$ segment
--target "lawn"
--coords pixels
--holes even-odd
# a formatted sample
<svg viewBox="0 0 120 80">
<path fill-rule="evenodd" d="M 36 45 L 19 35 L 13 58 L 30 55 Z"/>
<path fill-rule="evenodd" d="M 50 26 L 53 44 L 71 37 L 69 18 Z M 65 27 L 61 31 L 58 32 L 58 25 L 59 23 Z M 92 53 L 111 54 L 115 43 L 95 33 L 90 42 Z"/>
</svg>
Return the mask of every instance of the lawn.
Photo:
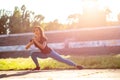
<svg viewBox="0 0 120 80">
<path fill-rule="evenodd" d="M 77 63 L 77 64 L 85 66 L 83 67 L 87 69 L 89 68 L 90 69 L 112 69 L 110 68 L 115 69 L 120 69 L 120 56 L 118 55 L 111 55 L 107 56 L 109 55 L 95 56 L 75 56 L 71 55 L 73 56 L 67 55 L 69 56 L 62 56 L 62 57 L 70 59 Z M 28 69 L 32 69 L 36 66 L 35 65 L 30 57 L 26 58 L 11 58 L 3 59 L 5 58 L 0 59 L 0 70 L 21 70 Z M 41 69 L 72 69 L 75 67 L 72 67 L 63 63 L 57 61 L 50 58 L 46 58 L 48 59 L 38 59 Z"/>
</svg>

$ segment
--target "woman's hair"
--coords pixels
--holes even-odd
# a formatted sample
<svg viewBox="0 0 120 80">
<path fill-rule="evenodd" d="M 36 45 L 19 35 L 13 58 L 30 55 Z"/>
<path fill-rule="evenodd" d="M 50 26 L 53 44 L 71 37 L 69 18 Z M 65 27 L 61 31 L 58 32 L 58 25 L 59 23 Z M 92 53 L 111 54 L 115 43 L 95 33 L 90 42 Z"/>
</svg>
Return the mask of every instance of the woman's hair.
<svg viewBox="0 0 120 80">
<path fill-rule="evenodd" d="M 47 38 L 44 33 L 43 29 L 39 26 L 34 26 L 33 29 L 37 28 L 40 32 L 41 38 L 45 38 L 43 39 L 47 40 Z"/>
</svg>

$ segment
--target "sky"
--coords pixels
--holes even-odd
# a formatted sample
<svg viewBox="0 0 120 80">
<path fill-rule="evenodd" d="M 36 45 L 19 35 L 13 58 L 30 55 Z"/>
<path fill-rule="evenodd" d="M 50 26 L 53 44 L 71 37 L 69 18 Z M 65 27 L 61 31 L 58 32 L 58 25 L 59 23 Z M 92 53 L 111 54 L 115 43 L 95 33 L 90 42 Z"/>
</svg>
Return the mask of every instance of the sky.
<svg viewBox="0 0 120 80">
<path fill-rule="evenodd" d="M 42 14 L 45 18 L 45 20 L 43 21 L 49 22 L 47 21 L 52 21 L 56 19 L 58 19 L 60 22 L 65 23 L 67 21 L 67 17 L 71 14 L 78 13 L 82 13 L 82 7 L 85 3 L 88 7 L 94 6 L 92 5 L 94 4 L 90 3 L 91 0 L 86 0 L 86 3 L 85 2 L 85 0 L 0 0 L 0 9 L 4 9 L 9 11 L 13 11 L 15 6 L 18 6 L 19 8 L 24 4 L 26 6 L 27 10 L 30 10 L 35 12 L 35 14 Z M 112 10 L 112 13 L 110 15 L 110 19 L 112 20 L 116 20 L 116 13 L 117 15 L 120 11 L 120 0 L 97 0 L 98 1 L 98 4 L 101 9 L 108 7 Z M 94 3 L 96 0 L 92 0 Z"/>
</svg>

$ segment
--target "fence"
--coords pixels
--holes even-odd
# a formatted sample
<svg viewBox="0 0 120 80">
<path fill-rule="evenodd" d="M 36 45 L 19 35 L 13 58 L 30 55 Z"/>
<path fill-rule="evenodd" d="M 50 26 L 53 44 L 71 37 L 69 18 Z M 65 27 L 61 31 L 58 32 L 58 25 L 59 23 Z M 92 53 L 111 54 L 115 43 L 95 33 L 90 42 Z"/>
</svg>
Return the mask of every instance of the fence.
<svg viewBox="0 0 120 80">
<path fill-rule="evenodd" d="M 75 30 L 57 31 L 53 31 L 45 32 L 45 33 L 48 38 L 48 46 L 55 49 L 56 50 L 61 54 L 68 55 L 66 54 L 81 55 L 93 55 L 110 54 L 112 53 L 116 54 L 120 53 L 120 27 L 118 26 L 113 26 L 111 27 L 90 28 L 84 28 Z M 20 34 L 16 34 L 2 35 L 0 37 L 0 56 L 1 58 L 10 57 L 28 57 L 29 55 L 29 51 L 26 51 L 24 47 L 25 47 L 25 43 L 26 45 L 32 37 L 34 35 L 31 33 L 24 33 Z M 33 50 L 35 48 L 33 47 L 29 50 Z"/>
</svg>

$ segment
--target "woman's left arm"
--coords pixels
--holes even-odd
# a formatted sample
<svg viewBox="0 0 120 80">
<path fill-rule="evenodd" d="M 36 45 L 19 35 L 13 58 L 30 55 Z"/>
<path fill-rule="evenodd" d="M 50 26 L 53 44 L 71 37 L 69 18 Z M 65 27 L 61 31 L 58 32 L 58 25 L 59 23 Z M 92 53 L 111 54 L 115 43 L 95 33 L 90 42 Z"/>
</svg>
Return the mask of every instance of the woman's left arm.
<svg viewBox="0 0 120 80">
<path fill-rule="evenodd" d="M 42 45 L 41 43 L 40 43 L 34 38 L 33 40 L 38 46 L 39 47 L 42 49 L 44 49 L 47 43 L 45 40 Z"/>
</svg>

